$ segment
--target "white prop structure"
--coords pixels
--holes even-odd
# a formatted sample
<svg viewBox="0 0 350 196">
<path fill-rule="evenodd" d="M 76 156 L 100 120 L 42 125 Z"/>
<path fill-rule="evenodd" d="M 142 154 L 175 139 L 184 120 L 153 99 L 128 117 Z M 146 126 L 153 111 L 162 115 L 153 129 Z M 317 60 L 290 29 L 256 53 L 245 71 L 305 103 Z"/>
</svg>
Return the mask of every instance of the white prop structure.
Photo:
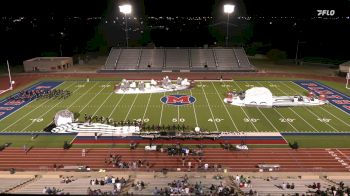
<svg viewBox="0 0 350 196">
<path fill-rule="evenodd" d="M 111 125 L 109 125 L 98 123 L 69 123 L 65 124 L 62 124 L 52 129 L 51 132 L 56 133 L 89 133 L 108 134 L 113 134 L 116 136 L 130 136 L 134 133 L 139 133 L 140 131 L 140 127 L 136 126 L 119 126 L 115 127 Z"/>
<path fill-rule="evenodd" d="M 225 103 L 229 103 L 233 105 L 239 106 L 254 107 L 264 107 L 268 108 L 273 107 L 279 107 L 300 106 L 313 106 L 322 105 L 328 103 L 323 94 L 318 97 L 311 93 L 307 96 L 302 96 L 298 95 L 292 96 L 273 96 L 270 90 L 264 87 L 254 87 L 242 92 L 238 93 L 234 92 L 229 92 L 227 96 L 224 100 Z"/>
<path fill-rule="evenodd" d="M 179 77 L 177 79 L 175 83 L 170 80 L 168 76 L 165 76 L 161 81 L 157 81 L 153 79 L 149 81 L 138 81 L 140 82 L 133 81 L 129 81 L 125 79 L 123 79 L 121 83 L 116 85 L 115 88 L 115 93 L 118 94 L 134 94 L 155 93 L 160 93 L 176 91 L 189 89 L 193 83 L 194 82 L 187 79 L 187 78 L 183 79 Z"/>
</svg>

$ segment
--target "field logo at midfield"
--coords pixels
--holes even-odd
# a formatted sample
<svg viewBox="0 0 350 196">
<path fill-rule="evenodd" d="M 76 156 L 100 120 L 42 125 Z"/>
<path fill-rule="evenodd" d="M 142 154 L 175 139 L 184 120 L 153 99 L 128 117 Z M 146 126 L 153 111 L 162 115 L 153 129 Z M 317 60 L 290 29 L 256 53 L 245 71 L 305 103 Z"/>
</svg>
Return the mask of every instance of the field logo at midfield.
<svg viewBox="0 0 350 196">
<path fill-rule="evenodd" d="M 195 97 L 188 95 L 167 95 L 169 96 L 165 96 L 160 99 L 162 103 L 167 104 L 179 106 L 184 105 L 191 104 L 195 102 L 196 101 Z"/>
</svg>

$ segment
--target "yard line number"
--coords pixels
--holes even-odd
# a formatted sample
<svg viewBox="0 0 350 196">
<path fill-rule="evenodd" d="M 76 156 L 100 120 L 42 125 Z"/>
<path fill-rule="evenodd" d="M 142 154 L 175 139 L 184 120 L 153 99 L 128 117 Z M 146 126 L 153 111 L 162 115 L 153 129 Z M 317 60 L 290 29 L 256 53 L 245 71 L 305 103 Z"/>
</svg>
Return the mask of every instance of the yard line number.
<svg viewBox="0 0 350 196">
<path fill-rule="evenodd" d="M 75 86 L 78 88 L 82 88 L 86 86 L 84 84 L 80 84 Z"/>
<path fill-rule="evenodd" d="M 295 119 L 289 118 L 280 118 L 279 120 L 284 123 L 287 123 L 285 122 L 290 123 L 294 122 Z"/>
<path fill-rule="evenodd" d="M 180 122 L 185 122 L 185 119 L 183 118 L 178 118 L 180 119 L 174 118 L 173 117 L 172 122 L 174 122 L 174 123 L 179 121 Z"/>
<path fill-rule="evenodd" d="M 145 118 L 143 119 L 139 118 L 137 119 L 133 119 L 134 121 L 141 122 L 148 122 L 151 120 L 149 118 Z"/>
<path fill-rule="evenodd" d="M 261 119 L 251 118 L 244 118 L 243 120 L 244 122 L 249 123 L 250 122 L 251 123 L 255 123 L 259 120 Z"/>
<path fill-rule="evenodd" d="M 214 119 L 210 118 L 209 117 L 208 122 L 220 122 L 224 120 L 225 119 L 216 118 Z"/>
<path fill-rule="evenodd" d="M 321 122 L 326 123 L 330 122 L 331 119 L 323 118 L 319 118 L 316 120 L 319 120 Z"/>
<path fill-rule="evenodd" d="M 31 119 L 29 120 L 33 122 L 31 123 L 38 122 L 42 122 L 43 120 L 43 118 L 33 118 L 35 119 Z"/>
</svg>

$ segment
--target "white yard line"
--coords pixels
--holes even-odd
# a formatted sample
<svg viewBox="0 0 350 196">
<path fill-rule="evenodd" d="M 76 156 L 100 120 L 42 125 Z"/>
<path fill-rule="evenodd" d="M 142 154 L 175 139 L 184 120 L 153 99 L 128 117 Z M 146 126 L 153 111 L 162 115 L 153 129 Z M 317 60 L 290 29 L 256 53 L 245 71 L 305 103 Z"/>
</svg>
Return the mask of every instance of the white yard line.
<svg viewBox="0 0 350 196">
<path fill-rule="evenodd" d="M 285 121 L 286 122 L 297 132 L 298 132 L 300 131 L 296 129 L 291 123 L 287 121 L 285 117 L 275 108 L 272 109 L 279 114 Z M 256 82 L 262 86 L 265 86 L 260 82 Z M 272 84 L 270 81 L 269 83 L 272 85 Z"/>
<path fill-rule="evenodd" d="M 198 121 L 195 108 L 195 103 L 192 104 L 195 118 L 196 122 L 196 126 L 199 127 L 198 122 Z M 190 90 L 191 94 L 192 97 L 192 90 Z"/>
<path fill-rule="evenodd" d="M 242 110 L 247 118 L 250 119 L 251 119 L 247 113 L 245 111 L 242 106 L 239 106 Z M 251 120 L 250 122 L 257 132 L 259 131 L 255 125 Z M 233 80 L 232 80 L 235 85 L 242 91 L 241 87 Z M 227 88 L 226 86 L 227 90 L 229 90 L 228 87 Z"/>
<path fill-rule="evenodd" d="M 320 108 L 326 112 L 331 115 L 335 118 L 343 123 L 349 127 L 350 127 L 350 124 L 347 123 L 333 114 L 322 107 L 318 107 Z M 292 82 L 294 85 L 298 87 L 303 89 L 304 91 L 304 89 L 293 82 Z M 339 108 L 334 106 L 335 105 L 331 105 L 331 106 L 340 110 Z M 340 111 L 345 112 L 343 110 Z M 347 114 L 349 113 L 344 112 Z"/>
<path fill-rule="evenodd" d="M 213 82 L 210 83 L 213 85 L 217 95 L 219 98 L 226 111 L 230 118 L 232 123 L 234 126 L 236 130 L 237 132 L 238 130 L 238 129 L 233 119 L 226 106 L 223 100 L 221 100 L 222 98 L 221 99 L 220 95 Z"/>
<path fill-rule="evenodd" d="M 114 94 L 113 90 L 109 95 L 98 108 L 94 113 L 92 116 L 94 116 L 100 109 L 104 104 L 110 97 L 113 93 Z"/>
<path fill-rule="evenodd" d="M 204 94 L 207 102 L 208 104 L 209 109 L 212 116 L 213 121 L 218 132 L 219 132 L 219 130 L 217 124 L 215 120 L 215 118 L 213 114 L 212 110 L 207 97 L 202 84 L 200 81 L 201 85 L 201 87 Z"/>
<path fill-rule="evenodd" d="M 30 106 L 28 105 L 37 99 L 33 99 L 33 100 L 27 103 L 20 108 L 14 112 L 13 112 L 7 116 L 1 119 L 0 118 L 0 122 L 10 116 L 23 108 L 26 108 L 24 107 Z M 41 106 L 51 100 L 49 99 L 37 107 L 41 107 Z M 37 109 L 35 109 L 29 112 L 24 116 L 21 118 L 21 119 L 29 114 L 35 110 Z M 57 86 L 54 88 L 52 89 L 54 89 L 58 87 L 64 83 L 63 81 L 62 83 Z M 8 98 L 6 98 L 2 101 L 0 102 L 2 102 L 6 100 Z M 17 121 L 14 123 L 13 122 L 10 126 L 9 124 L 10 127 L 11 125 L 16 123 Z M 70 87 L 71 85 L 70 86 L 65 88 L 64 90 Z"/>
<path fill-rule="evenodd" d="M 103 87 L 99 92 L 100 93 L 98 93 L 91 99 L 90 100 L 79 112 L 80 114 L 94 99 L 107 87 Z M 111 82 L 106 83 L 108 84 Z M 69 108 L 72 106 L 67 107 Z"/>
<path fill-rule="evenodd" d="M 162 121 L 163 111 L 164 107 L 164 103 L 162 103 L 161 113 L 160 116 L 160 120 L 159 125 L 161 125 Z M 164 91 L 163 98 L 165 96 L 165 92 Z"/>
<path fill-rule="evenodd" d="M 124 120 L 125 121 L 126 121 L 130 112 L 134 105 L 137 98 L 139 94 L 136 94 L 136 95 L 132 104 L 130 107 L 128 112 Z"/>
<path fill-rule="evenodd" d="M 49 99 L 47 100 L 38 106 L 36 107 L 32 110 L 31 110 L 25 115 L 18 119 L 14 122 L 8 126 L 4 129 L 1 131 L 4 131 L 8 129 L 10 127 L 16 124 L 16 123 L 24 118 L 33 112 L 37 110 L 37 109 L 45 104 L 51 100 L 52 99 Z M 64 90 L 65 90 L 71 87 L 74 83 L 72 83 L 72 84 L 65 88 Z M 26 107 L 26 105 L 24 106 L 18 110 L 16 112 L 20 110 L 21 109 Z M 32 101 L 28 103 L 26 104 L 28 104 L 32 102 Z M 62 83 L 60 85 L 64 83 L 62 81 Z M 7 117 L 11 115 L 11 114 L 7 116 Z M 2 119 L 2 120 L 6 118 L 6 117 Z M 12 114 L 15 113 L 14 111 Z M 59 86 L 58 84 L 57 88 Z"/>
<path fill-rule="evenodd" d="M 310 108 L 304 107 L 307 111 L 315 116 L 316 116 L 317 120 L 319 118 L 321 118 L 309 109 Z M 296 93 L 300 94 L 301 93 L 291 88 L 287 85 L 283 83 L 280 83 Z M 330 124 L 325 122 L 325 124 L 332 128 L 334 130 L 338 132 L 340 132 L 332 126 Z M 279 90 L 282 92 L 286 95 L 288 94 L 283 91 L 283 90 Z"/>
<path fill-rule="evenodd" d="M 78 97 L 67 109 L 69 108 L 84 95 L 94 87 L 97 83 L 95 84 L 91 87 L 90 88 L 90 89 L 83 94 Z M 55 106 L 48 110 L 40 116 L 38 117 L 40 118 L 42 117 L 49 112 L 56 106 L 62 102 L 65 100 L 63 100 L 61 101 L 56 104 L 55 105 Z M 25 130 L 33 124 L 35 122 L 31 122 L 28 126 L 21 130 L 23 131 Z M 78 88 L 74 91 L 73 92 L 73 93 L 79 89 L 80 89 L 82 88 Z M 51 124 L 51 123 L 51 122 L 46 125 L 47 126 Z"/>
<path fill-rule="evenodd" d="M 115 110 L 125 95 L 124 93 L 121 98 L 120 98 L 118 102 L 114 107 L 112 111 L 108 117 L 109 118 L 112 116 Z M 116 120 L 116 119 L 115 118 L 115 120 Z"/>
<path fill-rule="evenodd" d="M 150 93 L 150 96 L 149 96 L 147 104 L 143 115 L 141 121 L 142 119 L 142 123 L 144 119 L 149 106 L 150 98 L 151 100 L 152 93 Z"/>
<path fill-rule="evenodd" d="M 179 124 L 180 114 L 180 112 L 179 107 L 181 106 L 176 106 L 177 108 L 177 115 L 178 113 L 177 118 L 177 124 Z"/>
</svg>

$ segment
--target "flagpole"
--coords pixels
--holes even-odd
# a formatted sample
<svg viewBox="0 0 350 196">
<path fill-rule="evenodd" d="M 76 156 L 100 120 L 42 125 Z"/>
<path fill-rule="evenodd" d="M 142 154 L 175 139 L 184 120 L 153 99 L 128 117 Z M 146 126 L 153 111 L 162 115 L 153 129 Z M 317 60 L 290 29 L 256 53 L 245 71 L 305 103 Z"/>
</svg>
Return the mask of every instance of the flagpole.
<svg viewBox="0 0 350 196">
<path fill-rule="evenodd" d="M 349 68 L 348 72 L 346 76 L 346 89 L 350 89 L 348 86 L 349 81 L 350 77 L 350 65 Z"/>
<path fill-rule="evenodd" d="M 10 71 L 9 62 L 7 59 L 7 63 L 9 78 L 10 86 L 10 90 L 12 90 L 13 89 L 12 84 L 12 80 Z"/>
</svg>

